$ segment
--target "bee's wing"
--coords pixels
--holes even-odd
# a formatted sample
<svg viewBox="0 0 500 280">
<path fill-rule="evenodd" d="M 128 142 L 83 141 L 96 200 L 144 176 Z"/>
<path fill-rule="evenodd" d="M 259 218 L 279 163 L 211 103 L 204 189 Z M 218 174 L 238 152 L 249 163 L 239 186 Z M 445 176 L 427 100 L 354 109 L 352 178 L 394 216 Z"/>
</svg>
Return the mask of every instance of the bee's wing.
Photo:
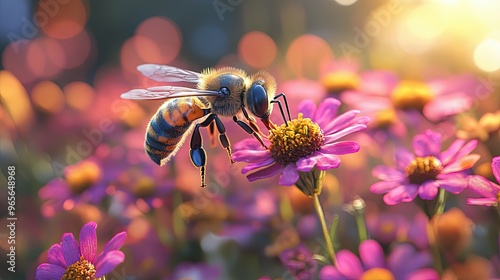
<svg viewBox="0 0 500 280">
<path fill-rule="evenodd" d="M 187 82 L 196 83 L 199 81 L 201 74 L 199 73 L 166 65 L 150 64 L 138 65 L 137 69 L 145 76 L 153 80 L 163 82 Z"/>
<path fill-rule="evenodd" d="M 209 90 L 203 90 L 191 88 L 175 86 L 158 86 L 145 89 L 133 89 L 121 95 L 121 98 L 127 99 L 146 100 L 161 99 L 176 98 L 194 96 L 218 96 L 221 94 L 217 91 Z"/>
</svg>

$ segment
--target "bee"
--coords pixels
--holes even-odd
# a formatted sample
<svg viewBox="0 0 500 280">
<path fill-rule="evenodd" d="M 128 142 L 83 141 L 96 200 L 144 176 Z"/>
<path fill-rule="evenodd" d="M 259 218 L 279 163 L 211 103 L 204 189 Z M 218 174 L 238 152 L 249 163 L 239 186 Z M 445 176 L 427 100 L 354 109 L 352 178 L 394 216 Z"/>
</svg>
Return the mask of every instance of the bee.
<svg viewBox="0 0 500 280">
<path fill-rule="evenodd" d="M 206 152 L 203 147 L 200 127 L 207 127 L 213 144 L 215 140 L 215 129 L 217 129 L 221 146 L 227 151 L 231 163 L 232 163 L 230 142 L 226 135 L 226 128 L 218 116 L 230 116 L 247 133 L 254 136 L 263 147 L 267 148 L 262 139 L 262 134 L 254 117 L 259 118 L 268 130 L 275 126 L 269 119 L 273 108 L 272 103 L 278 103 L 283 117 L 286 121 L 281 104 L 277 98 L 283 97 L 287 108 L 286 96 L 282 93 L 276 95 L 277 86 L 273 76 L 266 72 L 260 71 L 252 75 L 247 75 L 243 70 L 230 67 L 215 69 L 207 68 L 200 73 L 165 65 L 149 64 L 144 64 L 137 67 L 138 71 L 150 79 L 161 82 L 183 82 L 196 84 L 196 88 L 167 85 L 150 87 L 145 89 L 133 89 L 121 95 L 123 99 L 144 100 L 166 99 L 153 116 L 146 129 L 145 144 L 145 150 L 151 160 L 161 166 L 167 163 L 178 151 L 188 136 L 192 132 L 190 143 L 190 158 L 195 167 L 200 168 L 201 186 L 205 187 Z M 237 119 L 241 112 L 247 122 Z"/>
</svg>

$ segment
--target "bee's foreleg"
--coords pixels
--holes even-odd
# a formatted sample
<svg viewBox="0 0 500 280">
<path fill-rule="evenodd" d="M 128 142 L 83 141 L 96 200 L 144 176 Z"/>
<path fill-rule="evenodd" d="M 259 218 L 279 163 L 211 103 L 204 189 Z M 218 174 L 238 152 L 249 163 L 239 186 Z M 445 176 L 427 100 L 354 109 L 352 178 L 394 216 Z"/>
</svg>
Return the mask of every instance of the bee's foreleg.
<svg viewBox="0 0 500 280">
<path fill-rule="evenodd" d="M 209 126 L 208 125 L 208 130 L 210 139 L 211 147 L 214 147 L 215 145 L 215 126 L 214 122 L 211 122 Z"/>
<path fill-rule="evenodd" d="M 201 134 L 199 130 L 200 124 L 196 124 L 196 126 L 192 135 L 190 145 L 190 157 L 192 162 L 196 167 L 200 167 L 201 179 L 201 187 L 206 187 L 205 178 L 206 155 L 206 153 L 202 146 L 202 141 Z"/>
<path fill-rule="evenodd" d="M 253 135 L 260 143 L 265 149 L 269 149 L 268 148 L 264 143 L 260 135 L 254 129 L 244 122 L 240 120 L 238 120 L 236 116 L 233 116 L 233 121 L 235 122 L 244 130 L 249 134 Z"/>
</svg>

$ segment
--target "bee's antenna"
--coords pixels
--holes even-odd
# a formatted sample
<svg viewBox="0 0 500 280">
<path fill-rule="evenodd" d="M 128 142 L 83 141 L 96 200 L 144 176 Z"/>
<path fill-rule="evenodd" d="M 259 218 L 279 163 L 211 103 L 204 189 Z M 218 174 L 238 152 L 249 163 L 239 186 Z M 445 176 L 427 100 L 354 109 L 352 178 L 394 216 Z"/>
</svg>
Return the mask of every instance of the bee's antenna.
<svg viewBox="0 0 500 280">
<path fill-rule="evenodd" d="M 285 103 L 286 111 L 287 109 L 288 120 L 291 121 L 291 118 L 287 101 L 286 97 L 284 93 L 281 93 L 277 95 L 271 101 L 271 103 L 277 103 L 279 107 L 281 114 L 286 125 L 288 125 L 288 121 L 287 120 L 281 103 L 278 99 L 279 97 L 283 97 Z"/>
</svg>

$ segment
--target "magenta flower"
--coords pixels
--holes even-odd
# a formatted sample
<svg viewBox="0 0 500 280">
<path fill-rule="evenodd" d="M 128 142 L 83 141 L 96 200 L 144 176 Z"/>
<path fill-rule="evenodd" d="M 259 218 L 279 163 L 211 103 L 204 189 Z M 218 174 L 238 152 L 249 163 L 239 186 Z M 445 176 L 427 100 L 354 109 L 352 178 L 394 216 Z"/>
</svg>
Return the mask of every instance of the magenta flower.
<svg viewBox="0 0 500 280">
<path fill-rule="evenodd" d="M 102 200 L 106 193 L 107 180 L 105 178 L 101 163 L 97 158 L 92 158 L 81 161 L 74 165 L 69 166 L 64 169 L 63 178 L 55 178 L 50 181 L 43 187 L 39 191 L 39 195 L 42 200 L 47 200 L 42 206 L 42 214 L 47 217 L 53 216 L 58 210 L 70 210 L 80 203 L 86 203 L 97 204 Z"/>
<path fill-rule="evenodd" d="M 295 184 L 299 178 L 299 172 L 309 172 L 315 167 L 319 170 L 326 170 L 339 167 L 341 162 L 338 155 L 353 153 L 359 151 L 359 144 L 354 141 L 337 141 L 341 138 L 352 133 L 366 129 L 369 118 L 365 117 L 357 117 L 359 111 L 352 110 L 337 116 L 337 112 L 341 103 L 337 99 L 327 98 L 317 107 L 311 100 L 305 100 L 299 104 L 299 114 L 298 118 L 271 130 L 269 138 L 263 141 L 270 149 L 264 149 L 256 139 L 247 139 L 237 143 L 234 147 L 233 160 L 239 162 L 245 162 L 250 163 L 242 169 L 242 174 L 255 171 L 247 176 L 248 180 L 252 181 L 273 176 L 281 173 L 278 184 L 288 186 Z"/>
<path fill-rule="evenodd" d="M 109 273 L 118 265 L 124 261 L 124 253 L 118 250 L 124 243 L 127 236 L 126 232 L 121 232 L 114 236 L 106 245 L 103 251 L 97 256 L 97 239 L 96 232 L 97 224 L 94 222 L 89 222 L 82 227 L 79 238 L 79 242 L 74 238 L 72 233 L 66 233 L 62 236 L 60 244 L 54 244 L 49 250 L 47 256 L 49 263 L 43 263 L 38 266 L 36 273 L 36 280 L 81 279 L 75 277 L 78 275 L 84 279 L 93 279 L 102 277 Z"/>
<path fill-rule="evenodd" d="M 418 252 L 411 244 L 401 244 L 395 248 L 386 260 L 381 245 L 373 240 L 364 240 L 359 247 L 359 258 L 353 253 L 347 250 L 341 250 L 336 254 L 337 262 L 337 267 L 330 265 L 325 266 L 320 270 L 319 279 L 324 280 L 339 280 L 362 279 L 394 279 L 417 280 L 422 279 L 435 280 L 439 279 L 438 273 L 433 269 L 427 268 L 432 262 L 432 258 L 425 252 Z"/>
<path fill-rule="evenodd" d="M 341 96 L 342 101 L 357 109 L 375 112 L 385 111 L 389 109 L 410 110 L 417 110 L 422 112 L 430 121 L 439 121 L 445 118 L 458 114 L 467 110 L 473 105 L 475 91 L 480 87 L 479 81 L 470 75 L 460 75 L 444 79 L 438 79 L 426 82 L 411 80 L 400 80 L 394 73 L 381 71 L 372 71 L 361 74 L 361 82 L 358 89 L 344 92 Z"/>
<path fill-rule="evenodd" d="M 303 245 L 297 246 L 297 247 L 283 251 L 279 256 L 281 261 L 291 274 L 295 278 L 299 280 L 305 280 L 312 279 L 316 269 L 316 262 L 313 258 L 313 255 L 307 247 Z"/>
<path fill-rule="evenodd" d="M 402 202 L 407 202 L 412 201 L 418 195 L 425 200 L 431 200 L 435 198 L 438 192 L 438 188 L 442 188 L 449 192 L 456 194 L 460 192 L 467 187 L 468 183 L 467 175 L 464 171 L 470 168 L 476 163 L 480 156 L 476 154 L 469 154 L 477 145 L 477 141 L 473 140 L 466 143 L 461 139 L 454 141 L 448 149 L 441 153 L 441 134 L 428 130 L 423 134 L 416 135 L 413 140 L 413 144 L 414 154 L 402 148 L 398 149 L 395 154 L 397 167 L 376 166 L 372 171 L 373 175 L 383 181 L 373 184 L 370 188 L 371 192 L 379 194 L 386 193 L 383 199 L 386 204 L 393 205 Z"/>
<path fill-rule="evenodd" d="M 469 187 L 477 193 L 484 197 L 478 198 L 468 198 L 467 201 L 468 204 L 476 205 L 497 206 L 500 198 L 500 185 L 494 183 L 488 180 L 481 176 L 477 175 L 473 175 L 469 177 Z M 497 182 L 500 183 L 500 156 L 499 156 L 492 159 L 491 168 Z"/>
</svg>

